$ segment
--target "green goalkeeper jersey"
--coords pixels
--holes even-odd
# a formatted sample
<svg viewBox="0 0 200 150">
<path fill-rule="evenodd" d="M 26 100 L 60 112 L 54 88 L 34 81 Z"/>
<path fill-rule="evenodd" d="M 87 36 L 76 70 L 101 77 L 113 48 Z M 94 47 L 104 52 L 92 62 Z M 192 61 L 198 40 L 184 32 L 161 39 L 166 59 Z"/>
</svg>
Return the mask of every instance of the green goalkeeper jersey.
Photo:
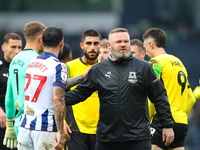
<svg viewBox="0 0 200 150">
<path fill-rule="evenodd" d="M 24 108 L 25 95 L 24 90 L 25 86 L 26 70 L 29 63 L 32 58 L 38 56 L 37 52 L 34 50 L 30 49 L 27 49 L 23 50 L 14 57 L 11 62 L 9 68 L 9 77 L 7 83 L 7 88 L 5 100 L 6 117 L 9 118 L 13 118 L 15 117 L 15 128 L 16 136 L 18 133 L 18 129 L 20 117 L 23 112 Z M 18 111 L 19 112 L 15 116 L 16 108 Z"/>
</svg>

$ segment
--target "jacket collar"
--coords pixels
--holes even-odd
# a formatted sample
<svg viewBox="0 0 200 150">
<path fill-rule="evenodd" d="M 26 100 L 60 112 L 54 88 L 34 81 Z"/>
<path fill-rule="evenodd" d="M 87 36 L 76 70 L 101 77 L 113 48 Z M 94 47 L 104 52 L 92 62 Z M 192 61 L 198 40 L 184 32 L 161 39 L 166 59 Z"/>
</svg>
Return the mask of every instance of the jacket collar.
<svg viewBox="0 0 200 150">
<path fill-rule="evenodd" d="M 111 51 L 109 54 L 109 59 L 113 62 L 125 62 L 131 60 L 133 58 L 132 54 L 128 55 L 130 56 L 124 59 L 120 59 L 116 60 L 112 59 L 111 55 Z"/>
</svg>

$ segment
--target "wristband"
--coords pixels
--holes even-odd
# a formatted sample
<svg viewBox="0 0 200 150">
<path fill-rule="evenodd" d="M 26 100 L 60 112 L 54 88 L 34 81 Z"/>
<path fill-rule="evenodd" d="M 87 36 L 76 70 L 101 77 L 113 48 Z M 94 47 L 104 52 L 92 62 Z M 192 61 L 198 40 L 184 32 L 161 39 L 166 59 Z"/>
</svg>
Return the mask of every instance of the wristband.
<svg viewBox="0 0 200 150">
<path fill-rule="evenodd" d="M 14 118 L 7 118 L 7 119 L 8 122 L 12 122 L 16 119 Z"/>
</svg>

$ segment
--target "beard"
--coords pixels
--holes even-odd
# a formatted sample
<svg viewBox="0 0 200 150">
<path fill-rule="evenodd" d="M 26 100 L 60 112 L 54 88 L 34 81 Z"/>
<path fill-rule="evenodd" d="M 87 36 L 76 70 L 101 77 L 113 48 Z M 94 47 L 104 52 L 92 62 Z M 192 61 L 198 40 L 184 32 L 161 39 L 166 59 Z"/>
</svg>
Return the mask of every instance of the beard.
<svg viewBox="0 0 200 150">
<path fill-rule="evenodd" d="M 111 52 L 113 56 L 119 59 L 125 59 L 130 56 L 131 52 L 131 48 L 129 48 L 129 52 L 128 50 L 125 54 L 121 54 L 121 53 L 114 50 L 112 46 L 111 47 Z"/>
<path fill-rule="evenodd" d="M 99 54 L 99 50 L 97 53 L 96 51 L 96 55 L 92 56 L 89 55 L 90 52 L 94 52 L 95 54 L 95 51 L 91 51 L 87 53 L 88 52 L 84 50 L 84 52 L 83 52 L 85 56 L 88 60 L 96 60 Z"/>
</svg>

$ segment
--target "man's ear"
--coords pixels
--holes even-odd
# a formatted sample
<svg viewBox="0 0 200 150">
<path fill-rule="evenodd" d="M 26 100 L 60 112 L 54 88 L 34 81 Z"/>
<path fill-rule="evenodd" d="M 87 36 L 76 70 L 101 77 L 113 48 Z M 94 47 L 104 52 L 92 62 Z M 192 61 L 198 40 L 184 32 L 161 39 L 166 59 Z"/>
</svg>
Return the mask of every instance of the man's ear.
<svg viewBox="0 0 200 150">
<path fill-rule="evenodd" d="M 38 41 L 42 44 L 43 48 L 44 46 L 44 44 L 42 40 L 42 35 L 43 34 L 37 36 Z"/>
<path fill-rule="evenodd" d="M 145 50 L 144 52 L 143 50 L 141 53 L 143 60 L 146 54 Z"/>
<path fill-rule="evenodd" d="M 111 46 L 111 45 L 109 41 L 107 42 L 107 46 L 110 50 Z"/>
<path fill-rule="evenodd" d="M 60 47 L 63 47 L 64 43 L 63 39 L 60 43 Z"/>
<path fill-rule="evenodd" d="M 81 49 L 83 49 L 83 43 L 81 41 L 80 44 Z"/>
<path fill-rule="evenodd" d="M 42 43 L 42 34 L 37 36 L 38 40 L 38 41 Z"/>
<path fill-rule="evenodd" d="M 73 60 L 72 59 L 72 55 L 69 55 L 68 60 L 69 61 Z"/>
<path fill-rule="evenodd" d="M 153 42 L 149 42 L 149 46 L 153 49 L 154 47 L 154 43 Z"/>
<path fill-rule="evenodd" d="M 2 44 L 2 51 L 5 52 L 6 46 L 5 44 Z"/>
</svg>

